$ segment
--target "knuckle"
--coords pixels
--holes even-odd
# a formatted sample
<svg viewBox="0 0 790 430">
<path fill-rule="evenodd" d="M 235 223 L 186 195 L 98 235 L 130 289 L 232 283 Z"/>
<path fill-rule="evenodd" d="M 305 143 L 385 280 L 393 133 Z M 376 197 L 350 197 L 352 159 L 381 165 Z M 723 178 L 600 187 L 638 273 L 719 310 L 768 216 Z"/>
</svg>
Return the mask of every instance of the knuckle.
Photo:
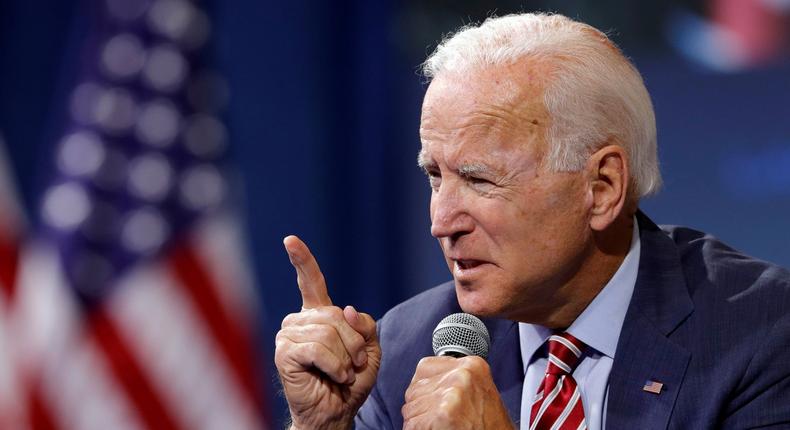
<svg viewBox="0 0 790 430">
<path fill-rule="evenodd" d="M 473 377 L 472 373 L 469 369 L 463 368 L 457 368 L 450 372 L 449 376 L 451 388 L 463 387 L 467 387 L 473 384 Z"/>
<path fill-rule="evenodd" d="M 423 387 L 424 387 L 429 383 L 429 379 L 417 379 L 412 381 L 412 382 L 407 389 L 405 393 L 405 399 L 407 403 L 413 400 L 418 397 L 418 393 L 422 391 Z"/>
<path fill-rule="evenodd" d="M 321 312 L 331 319 L 336 321 L 341 320 L 345 320 L 342 309 L 336 306 L 327 306 L 320 308 Z"/>
<path fill-rule="evenodd" d="M 474 373 L 474 374 L 483 375 L 490 373 L 490 367 L 486 360 L 480 357 L 474 356 L 471 356 L 462 358 L 462 367 Z"/>
<path fill-rule="evenodd" d="M 286 330 L 281 330 L 276 334 L 275 341 L 275 354 L 283 354 L 287 352 L 294 343 L 288 336 Z"/>
<path fill-rule="evenodd" d="M 412 406 L 412 404 L 408 402 L 408 399 L 406 403 L 405 402 L 401 409 L 401 415 L 404 417 L 409 417 Z"/>
<path fill-rule="evenodd" d="M 289 341 L 285 335 L 281 331 L 277 333 L 275 340 L 275 351 L 278 351 L 283 349 Z"/>
<path fill-rule="evenodd" d="M 310 321 L 315 319 L 318 314 L 319 310 L 316 308 L 304 308 L 299 312 L 294 314 L 294 319 L 300 323 L 303 321 Z"/>
<path fill-rule="evenodd" d="M 333 337 L 337 333 L 333 327 L 323 324 L 316 324 L 309 327 L 305 327 L 305 330 L 314 336 L 320 339 L 328 340 Z"/>
<path fill-rule="evenodd" d="M 439 366 L 440 366 L 446 369 L 453 369 L 459 367 L 461 363 L 460 359 L 449 356 L 433 356 L 435 357 L 430 357 L 432 362 Z"/>
<path fill-rule="evenodd" d="M 298 318 L 299 314 L 297 313 L 291 313 L 287 315 L 286 315 L 282 321 L 281 326 L 281 328 L 286 328 L 290 326 L 295 325 L 296 321 L 294 321 Z"/>
<path fill-rule="evenodd" d="M 423 367 L 429 365 L 433 362 L 435 357 L 424 357 L 420 359 L 417 365 L 418 368 Z"/>
<path fill-rule="evenodd" d="M 488 363 L 484 359 L 478 356 L 467 356 L 460 359 L 460 361 L 464 367 L 471 368 L 488 368 Z"/>
<path fill-rule="evenodd" d="M 311 317 L 310 317 L 312 321 L 321 321 L 325 323 L 335 323 L 343 318 L 342 311 L 341 309 L 335 306 L 323 306 L 315 308 L 306 311 L 311 313 Z"/>
<path fill-rule="evenodd" d="M 470 361 L 477 367 L 483 369 L 487 370 L 490 368 L 489 364 L 486 360 L 481 357 L 477 356 L 473 356 Z"/>
</svg>

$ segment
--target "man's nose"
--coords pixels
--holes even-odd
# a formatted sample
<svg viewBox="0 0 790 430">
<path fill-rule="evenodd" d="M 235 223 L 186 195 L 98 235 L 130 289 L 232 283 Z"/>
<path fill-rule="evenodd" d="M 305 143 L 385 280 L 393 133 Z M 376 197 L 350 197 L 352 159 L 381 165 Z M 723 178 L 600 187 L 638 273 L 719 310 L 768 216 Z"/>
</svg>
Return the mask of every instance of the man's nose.
<svg viewBox="0 0 790 430">
<path fill-rule="evenodd" d="M 431 195 L 431 235 L 437 238 L 441 238 L 448 237 L 452 239 L 456 239 L 462 235 L 471 232 L 474 226 L 472 218 L 467 210 L 465 202 L 462 194 L 462 190 L 442 184 L 442 186 Z"/>
</svg>

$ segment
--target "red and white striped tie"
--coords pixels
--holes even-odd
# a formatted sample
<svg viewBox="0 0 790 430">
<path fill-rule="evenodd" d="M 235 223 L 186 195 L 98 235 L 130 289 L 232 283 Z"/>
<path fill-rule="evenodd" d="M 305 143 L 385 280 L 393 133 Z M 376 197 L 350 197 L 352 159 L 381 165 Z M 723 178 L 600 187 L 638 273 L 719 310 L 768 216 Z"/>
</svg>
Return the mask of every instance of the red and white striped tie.
<svg viewBox="0 0 790 430">
<path fill-rule="evenodd" d="M 549 361 L 544 379 L 541 383 L 531 410 L 530 425 L 530 430 L 580 430 L 587 429 L 580 392 L 572 374 L 580 359 L 582 352 L 586 345 L 575 337 L 567 333 L 552 335 L 549 339 Z"/>
</svg>

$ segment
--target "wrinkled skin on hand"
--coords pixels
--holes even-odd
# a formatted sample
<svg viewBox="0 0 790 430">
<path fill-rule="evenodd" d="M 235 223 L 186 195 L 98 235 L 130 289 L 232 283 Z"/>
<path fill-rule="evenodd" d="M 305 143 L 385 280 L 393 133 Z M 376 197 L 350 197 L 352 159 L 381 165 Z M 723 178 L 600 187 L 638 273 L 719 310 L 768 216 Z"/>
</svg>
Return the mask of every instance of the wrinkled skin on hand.
<svg viewBox="0 0 790 430">
<path fill-rule="evenodd" d="M 355 415 L 368 396 L 375 382 L 381 359 L 381 350 L 377 338 L 375 321 L 368 315 L 356 311 L 351 305 L 343 309 L 333 305 L 328 295 L 324 279 L 314 258 L 304 243 L 294 236 L 288 236 L 284 243 L 290 259 L 297 272 L 297 280 L 302 296 L 303 304 L 301 312 L 289 314 L 284 320 L 276 339 L 275 361 L 292 418 L 292 429 L 349 429 Z"/>
<path fill-rule="evenodd" d="M 487 362 L 479 357 L 472 356 L 457 359 L 449 357 L 427 357 L 421 360 L 405 396 L 406 402 L 402 408 L 402 413 L 404 420 L 404 430 L 447 429 L 467 429 L 471 430 L 494 429 L 511 429 L 515 428 L 500 397 L 492 378 Z"/>
</svg>

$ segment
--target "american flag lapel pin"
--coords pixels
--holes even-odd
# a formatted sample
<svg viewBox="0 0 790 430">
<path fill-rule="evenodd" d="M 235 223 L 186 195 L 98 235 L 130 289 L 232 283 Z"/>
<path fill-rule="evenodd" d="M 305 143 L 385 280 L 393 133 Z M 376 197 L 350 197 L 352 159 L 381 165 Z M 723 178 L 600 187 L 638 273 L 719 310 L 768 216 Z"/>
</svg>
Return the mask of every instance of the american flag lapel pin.
<svg viewBox="0 0 790 430">
<path fill-rule="evenodd" d="M 649 392 L 655 394 L 660 394 L 661 391 L 663 387 L 663 383 L 657 381 L 647 380 L 644 386 L 643 387 L 643 391 Z"/>
</svg>

